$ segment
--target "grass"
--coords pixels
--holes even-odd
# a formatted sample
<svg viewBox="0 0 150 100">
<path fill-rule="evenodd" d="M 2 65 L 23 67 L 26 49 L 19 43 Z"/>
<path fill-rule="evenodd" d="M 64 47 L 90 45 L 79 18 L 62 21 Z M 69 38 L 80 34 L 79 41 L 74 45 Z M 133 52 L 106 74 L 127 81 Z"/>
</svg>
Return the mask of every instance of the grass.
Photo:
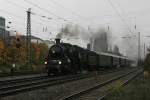
<svg viewBox="0 0 150 100">
<path fill-rule="evenodd" d="M 121 88 L 114 89 L 114 90 L 109 96 L 104 99 L 107 100 L 150 100 L 150 77 L 148 78 L 144 78 L 144 76 L 142 75 L 139 77 L 138 77 L 133 81 L 125 87 Z"/>
</svg>

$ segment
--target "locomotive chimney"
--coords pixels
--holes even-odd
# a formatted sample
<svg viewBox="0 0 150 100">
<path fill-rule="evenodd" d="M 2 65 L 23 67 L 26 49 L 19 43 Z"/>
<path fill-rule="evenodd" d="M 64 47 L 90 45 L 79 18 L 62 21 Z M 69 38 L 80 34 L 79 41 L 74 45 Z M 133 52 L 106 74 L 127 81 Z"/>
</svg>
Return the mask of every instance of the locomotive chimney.
<svg viewBox="0 0 150 100">
<path fill-rule="evenodd" d="M 58 38 L 55 39 L 56 43 L 56 44 L 60 44 L 60 39 Z"/>
<path fill-rule="evenodd" d="M 90 50 L 91 50 L 91 44 L 89 42 L 87 45 L 87 49 Z"/>
</svg>

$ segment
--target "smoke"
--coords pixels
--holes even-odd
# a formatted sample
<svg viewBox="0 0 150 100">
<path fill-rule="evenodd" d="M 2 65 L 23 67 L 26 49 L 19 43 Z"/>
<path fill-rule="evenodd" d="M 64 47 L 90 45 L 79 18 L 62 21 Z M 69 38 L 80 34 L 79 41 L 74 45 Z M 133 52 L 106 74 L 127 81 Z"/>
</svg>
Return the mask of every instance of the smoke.
<svg viewBox="0 0 150 100">
<path fill-rule="evenodd" d="M 91 38 L 91 45 L 92 43 L 93 42 L 93 50 L 99 52 L 103 51 L 104 52 L 108 51 L 108 42 L 107 31 L 106 33 L 105 29 L 100 29 L 94 34 L 93 35 Z M 93 40 L 93 41 L 92 41 L 92 40 Z"/>
<path fill-rule="evenodd" d="M 62 38 L 65 36 L 72 37 L 78 37 L 80 33 L 80 29 L 81 30 L 80 26 L 76 25 L 68 24 L 66 26 L 61 28 L 60 32 L 56 35 L 56 37 L 61 39 Z"/>
<path fill-rule="evenodd" d="M 137 52 L 138 49 L 137 39 L 135 38 L 124 38 L 123 41 L 122 45 L 123 43 L 124 45 L 123 44 L 124 47 L 126 52 L 126 56 L 127 56 L 132 59 L 137 59 L 137 58 L 138 53 L 137 55 L 138 51 Z"/>
<path fill-rule="evenodd" d="M 88 29 L 86 29 L 78 25 L 66 24 L 68 25 L 66 25 L 60 29 L 60 31 L 56 36 L 56 37 L 61 39 L 66 37 L 75 38 L 79 38 L 83 40 L 84 41 L 88 41 L 88 43 L 90 43 L 94 51 L 101 52 L 113 52 L 111 47 L 112 47 L 114 39 L 113 41 L 111 32 L 110 28 L 109 30 L 105 28 L 101 28 L 103 27 L 96 29 L 91 29 L 89 26 Z M 119 48 L 118 49 L 119 51 Z"/>
<path fill-rule="evenodd" d="M 113 53 L 120 55 L 120 51 L 118 46 L 116 45 L 115 44 L 113 51 Z"/>
</svg>

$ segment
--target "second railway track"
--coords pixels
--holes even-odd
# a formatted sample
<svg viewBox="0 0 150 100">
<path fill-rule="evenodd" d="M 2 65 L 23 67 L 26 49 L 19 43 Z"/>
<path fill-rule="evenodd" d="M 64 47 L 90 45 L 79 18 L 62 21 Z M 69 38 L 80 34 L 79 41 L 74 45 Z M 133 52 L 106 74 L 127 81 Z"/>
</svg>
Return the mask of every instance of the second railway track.
<svg viewBox="0 0 150 100">
<path fill-rule="evenodd" d="M 124 79 L 124 82 L 120 85 L 123 86 L 129 83 L 129 81 L 130 81 L 140 74 L 142 71 L 143 70 L 134 70 L 132 71 L 131 71 L 127 73 L 120 75 L 119 75 L 116 77 L 114 77 L 110 79 L 100 83 L 87 88 L 74 93 L 67 96 L 63 97 L 60 99 L 58 100 L 103 100 L 103 98 L 105 98 L 110 92 L 109 90 L 109 93 L 107 89 L 107 93 L 105 90 L 106 93 L 102 92 L 104 90 L 99 90 L 103 87 L 105 87 L 105 86 L 110 84 L 114 82 L 119 80 Z M 98 94 L 98 97 L 96 97 L 96 94 Z M 101 92 L 103 94 L 100 94 Z M 98 93 L 99 91 L 100 93 Z"/>
</svg>

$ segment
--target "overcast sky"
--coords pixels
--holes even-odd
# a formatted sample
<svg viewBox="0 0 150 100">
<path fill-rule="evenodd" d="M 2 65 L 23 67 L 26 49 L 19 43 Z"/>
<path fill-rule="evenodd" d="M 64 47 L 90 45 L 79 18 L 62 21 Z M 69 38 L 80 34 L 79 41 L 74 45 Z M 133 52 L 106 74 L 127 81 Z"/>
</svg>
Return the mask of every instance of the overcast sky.
<svg viewBox="0 0 150 100">
<path fill-rule="evenodd" d="M 8 30 L 16 30 L 22 34 L 26 34 L 26 12 L 28 8 L 31 8 L 31 11 L 36 15 L 32 15 L 32 34 L 42 38 L 45 39 L 49 39 L 54 37 L 62 26 L 63 26 L 67 23 L 77 24 L 80 25 L 86 29 L 88 29 L 88 25 L 89 26 L 94 29 L 101 27 L 107 28 L 108 24 L 109 25 L 113 35 L 118 37 L 117 42 L 122 39 L 119 38 L 119 37 L 132 35 L 135 34 L 140 31 L 142 36 L 142 41 L 144 38 L 146 43 L 148 43 L 149 39 L 150 38 L 145 38 L 143 37 L 149 35 L 150 30 L 149 25 L 150 27 L 150 1 L 148 0 L 0 0 L 0 16 L 1 16 L 6 18 L 6 25 L 11 20 L 12 24 L 8 26 L 12 27 Z M 137 25 L 137 29 L 135 32 L 134 27 L 135 23 Z M 45 32 L 43 32 L 43 27 L 45 30 Z M 45 16 L 44 18 L 39 16 Z M 51 20 L 46 18 L 52 18 Z M 51 32 L 53 34 L 48 34 Z M 66 20 L 68 21 L 63 21 Z"/>
</svg>

